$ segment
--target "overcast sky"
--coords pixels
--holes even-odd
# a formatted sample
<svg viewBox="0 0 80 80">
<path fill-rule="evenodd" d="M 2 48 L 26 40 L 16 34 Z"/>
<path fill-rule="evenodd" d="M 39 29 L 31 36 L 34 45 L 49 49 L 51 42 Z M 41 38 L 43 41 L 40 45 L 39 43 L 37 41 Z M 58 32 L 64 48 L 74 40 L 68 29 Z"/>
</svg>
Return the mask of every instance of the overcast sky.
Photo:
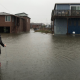
<svg viewBox="0 0 80 80">
<path fill-rule="evenodd" d="M 54 4 L 57 3 L 66 3 L 66 2 L 69 3 L 80 3 L 79 0 L 74 0 L 76 1 L 70 0 L 64 0 L 65 1 L 63 2 L 63 0 L 4 0 L 0 0 L 0 12 L 5 12 L 13 14 L 20 13 L 24 12 L 28 14 L 28 15 L 31 19 L 31 22 L 38 23 L 43 23 L 47 24 L 51 23 L 51 14 L 53 7 L 54 9 Z"/>
</svg>

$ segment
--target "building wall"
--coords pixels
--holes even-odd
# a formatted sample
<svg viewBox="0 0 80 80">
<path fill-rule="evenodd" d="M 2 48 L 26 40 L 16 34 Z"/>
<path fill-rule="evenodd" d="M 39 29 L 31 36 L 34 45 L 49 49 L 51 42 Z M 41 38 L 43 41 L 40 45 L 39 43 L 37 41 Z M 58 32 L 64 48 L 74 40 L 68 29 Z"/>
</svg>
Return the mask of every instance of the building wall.
<svg viewBox="0 0 80 80">
<path fill-rule="evenodd" d="M 25 32 L 27 31 L 27 17 L 22 17 L 24 18 L 24 22 L 23 25 L 24 23 L 23 27 Z"/>
<path fill-rule="evenodd" d="M 30 31 L 30 18 L 27 17 L 27 31 Z"/>
<path fill-rule="evenodd" d="M 19 18 L 20 24 L 19 22 L 19 26 L 17 26 L 17 33 L 23 32 L 23 21 L 25 21 L 21 18 Z"/>
<path fill-rule="evenodd" d="M 16 32 L 15 20 L 15 19 L 14 17 L 14 22 L 12 22 L 12 17 L 14 16 L 11 16 L 11 24 L 10 29 L 10 33 Z M 15 27 L 15 28 L 14 29 L 14 27 Z"/>
<path fill-rule="evenodd" d="M 25 20 L 21 19 L 20 20 L 20 32 L 23 32 L 23 21 Z"/>
<path fill-rule="evenodd" d="M 56 6 L 56 10 L 70 10 L 70 6 L 72 6 L 72 4 L 71 5 L 67 4 L 57 4 Z M 73 5 L 80 6 L 80 5 L 76 4 L 73 4 Z"/>
<path fill-rule="evenodd" d="M 11 17 L 11 21 L 10 22 L 6 22 L 5 20 L 5 16 L 3 15 L 1 16 L 0 17 L 0 27 L 10 27 L 10 33 L 11 33 L 14 26 L 15 26 L 14 22 L 12 22 L 12 15 Z"/>
<path fill-rule="evenodd" d="M 20 26 L 18 28 L 18 32 L 21 32 L 26 31 L 24 32 L 30 31 L 30 18 L 24 17 L 22 18 L 24 19 L 20 18 Z M 28 22 L 27 20 L 28 18 Z"/>
<path fill-rule="evenodd" d="M 55 19 L 54 24 L 54 34 L 66 34 L 67 32 L 67 19 L 61 19 L 63 18 L 59 19 Z"/>
<path fill-rule="evenodd" d="M 27 26 L 27 22 L 26 24 L 27 21 L 26 16 L 23 21 L 23 31 L 26 32 L 27 28 L 26 30 Z"/>
<path fill-rule="evenodd" d="M 56 32 L 56 18 L 54 21 L 54 34 L 58 34 Z"/>
<path fill-rule="evenodd" d="M 11 18 L 11 21 L 10 22 L 5 22 L 5 16 L 0 16 L 0 26 L 14 26 L 14 22 L 12 22 L 12 18 Z M 12 16 L 11 16 L 12 17 Z"/>
<path fill-rule="evenodd" d="M 51 28 L 53 34 L 54 32 L 54 21 L 51 21 Z"/>
<path fill-rule="evenodd" d="M 12 20 L 13 15 L 12 17 L 11 15 L 11 21 L 9 22 L 5 22 L 5 16 L 0 16 L 0 27 L 10 27 L 10 33 L 17 32 L 21 32 L 26 31 L 24 32 L 29 31 L 30 31 L 30 18 L 26 17 L 22 17 L 25 19 L 15 17 L 15 19 L 13 23 Z M 19 26 L 15 25 L 18 23 L 15 24 L 15 22 L 18 22 L 15 20 L 19 19 Z M 28 22 L 27 20 L 28 18 Z"/>
<path fill-rule="evenodd" d="M 56 10 L 70 10 L 70 5 L 66 5 L 68 4 L 64 5 L 59 4 L 57 5 L 56 6 Z"/>
</svg>

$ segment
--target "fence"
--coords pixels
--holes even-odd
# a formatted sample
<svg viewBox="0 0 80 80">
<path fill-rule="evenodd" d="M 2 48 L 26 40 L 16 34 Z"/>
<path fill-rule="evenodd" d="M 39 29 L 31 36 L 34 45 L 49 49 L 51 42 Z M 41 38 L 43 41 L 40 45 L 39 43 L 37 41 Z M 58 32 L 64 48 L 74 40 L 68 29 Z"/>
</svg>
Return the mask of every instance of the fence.
<svg viewBox="0 0 80 80">
<path fill-rule="evenodd" d="M 54 10 L 52 14 L 54 15 L 52 16 L 80 16 L 80 10 Z"/>
</svg>

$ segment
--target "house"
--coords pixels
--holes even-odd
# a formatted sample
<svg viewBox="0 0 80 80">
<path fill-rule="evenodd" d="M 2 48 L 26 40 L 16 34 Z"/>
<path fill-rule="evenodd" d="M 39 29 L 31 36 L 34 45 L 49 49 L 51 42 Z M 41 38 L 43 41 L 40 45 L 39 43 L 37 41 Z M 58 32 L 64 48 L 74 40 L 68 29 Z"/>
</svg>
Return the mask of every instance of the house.
<svg viewBox="0 0 80 80">
<path fill-rule="evenodd" d="M 45 28 L 51 28 L 51 26 L 52 25 L 49 24 L 45 25 Z"/>
<path fill-rule="evenodd" d="M 37 28 L 38 28 L 38 29 L 42 27 L 43 25 L 43 23 L 31 23 L 31 28 L 34 28 L 32 29 Z"/>
<path fill-rule="evenodd" d="M 54 34 L 73 34 L 73 32 L 76 34 L 80 34 L 80 3 L 56 3 L 53 10 L 52 11 L 51 18 L 52 30 Z"/>
<path fill-rule="evenodd" d="M 15 15 L 3 12 L 0 12 L 0 33 L 15 33 L 24 32 L 22 31 L 26 32 L 30 30 L 30 19 L 26 13 L 22 13 L 16 14 Z"/>
</svg>

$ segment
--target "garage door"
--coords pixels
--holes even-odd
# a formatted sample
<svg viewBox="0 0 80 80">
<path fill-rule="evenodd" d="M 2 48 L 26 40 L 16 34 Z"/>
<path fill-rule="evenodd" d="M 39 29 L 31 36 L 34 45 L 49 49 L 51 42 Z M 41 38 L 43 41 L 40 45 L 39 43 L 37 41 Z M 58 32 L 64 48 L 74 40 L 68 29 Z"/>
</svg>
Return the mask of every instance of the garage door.
<svg viewBox="0 0 80 80">
<path fill-rule="evenodd" d="M 0 33 L 10 33 L 10 27 L 3 27 L 5 26 L 1 27 L 0 25 Z"/>
<path fill-rule="evenodd" d="M 76 18 L 72 18 L 68 20 L 68 33 L 73 34 L 71 33 L 75 32 L 75 34 L 80 34 L 80 19 Z"/>
</svg>

